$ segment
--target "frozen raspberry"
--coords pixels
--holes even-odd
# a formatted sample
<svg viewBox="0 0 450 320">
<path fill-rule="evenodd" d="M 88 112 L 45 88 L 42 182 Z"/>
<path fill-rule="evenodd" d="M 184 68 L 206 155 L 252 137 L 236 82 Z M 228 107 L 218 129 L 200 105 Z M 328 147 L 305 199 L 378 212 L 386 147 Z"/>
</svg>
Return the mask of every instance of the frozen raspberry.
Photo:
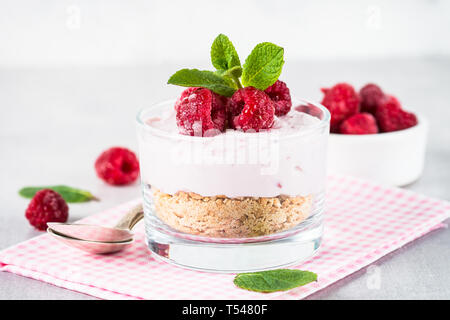
<svg viewBox="0 0 450 320">
<path fill-rule="evenodd" d="M 343 121 L 340 125 L 340 133 L 345 134 L 373 134 L 378 133 L 378 128 L 375 117 L 369 113 L 359 113 L 354 115 Z"/>
<path fill-rule="evenodd" d="M 376 118 L 381 132 L 387 132 L 396 131 L 408 128 L 415 126 L 418 122 L 415 114 L 402 110 L 400 102 L 393 96 L 387 96 L 383 101 L 377 108 L 376 114 Z"/>
<path fill-rule="evenodd" d="M 123 185 L 131 183 L 135 181 L 139 174 L 139 163 L 135 154 L 131 151 L 125 148 L 117 147 L 113 147 L 103 152 L 97 159 L 95 163 L 95 168 L 98 176 L 107 183 L 113 185 Z"/>
<path fill-rule="evenodd" d="M 67 204 L 60 194 L 50 189 L 43 189 L 36 193 L 30 202 L 26 210 L 25 215 L 31 225 L 40 230 L 46 230 L 47 226 L 47 222 L 66 222 L 68 218 L 68 213 L 69 209 Z"/>
<path fill-rule="evenodd" d="M 175 105 L 177 124 L 181 134 L 194 136 L 211 136 L 219 133 L 225 130 L 226 124 L 226 104 L 227 98 L 219 95 L 205 88 L 193 87 L 184 90 Z"/>
<path fill-rule="evenodd" d="M 282 116 L 286 114 L 290 111 L 292 104 L 291 97 L 289 89 L 283 81 L 277 80 L 273 85 L 269 87 L 264 91 L 270 98 L 274 102 L 275 106 L 275 116 Z"/>
<path fill-rule="evenodd" d="M 267 94 L 253 87 L 245 87 L 235 92 L 229 101 L 227 109 L 231 126 L 236 129 L 241 129 L 244 131 L 253 130 L 257 131 L 271 128 L 274 122 L 275 108 L 274 104 Z"/>
<path fill-rule="evenodd" d="M 361 112 L 368 112 L 374 115 L 376 111 L 377 106 L 383 102 L 385 96 L 383 92 L 380 87 L 374 84 L 368 84 L 361 88 L 359 93 L 361 100 Z"/>
<path fill-rule="evenodd" d="M 329 89 L 322 88 L 322 92 L 324 93 L 324 97 L 321 103 L 331 112 L 331 118 L 330 127 L 332 132 L 337 132 L 339 128 L 340 123 L 347 118 L 354 114 L 359 113 L 359 97 L 357 93 L 352 86 L 346 83 L 339 83 Z"/>
</svg>

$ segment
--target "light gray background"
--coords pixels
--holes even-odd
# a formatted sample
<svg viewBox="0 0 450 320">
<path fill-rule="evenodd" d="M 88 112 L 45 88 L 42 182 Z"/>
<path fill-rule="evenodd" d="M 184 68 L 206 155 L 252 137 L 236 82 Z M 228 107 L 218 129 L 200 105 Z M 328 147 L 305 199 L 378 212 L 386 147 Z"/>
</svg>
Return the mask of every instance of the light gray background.
<svg viewBox="0 0 450 320">
<path fill-rule="evenodd" d="M 28 226 L 24 213 L 28 201 L 17 196 L 17 190 L 25 185 L 68 184 L 90 190 L 103 201 L 69 206 L 71 221 L 140 196 L 138 185 L 117 188 L 108 186 L 95 177 L 93 163 L 101 151 L 111 146 L 120 145 L 136 150 L 134 115 L 138 109 L 158 101 L 176 97 L 181 89 L 165 85 L 167 78 L 180 67 L 208 67 L 208 49 L 213 37 L 220 32 L 229 33 L 243 59 L 255 43 L 269 40 L 285 46 L 287 59 L 282 76 L 294 95 L 317 101 L 321 99 L 319 88 L 341 81 L 347 81 L 359 87 L 370 81 L 378 83 L 387 91 L 397 96 L 408 109 L 419 111 L 431 120 L 425 170 L 421 179 L 407 188 L 438 198 L 450 200 L 450 89 L 450 44 L 447 40 L 450 27 L 449 1 L 441 1 L 390 1 L 342 1 L 338 7 L 331 1 L 276 1 L 281 5 L 274 9 L 267 2 L 249 1 L 243 5 L 246 12 L 252 13 L 246 21 L 244 12 L 237 13 L 241 23 L 231 25 L 229 15 L 233 12 L 227 7 L 200 3 L 184 6 L 182 2 L 110 1 L 48 1 L 38 4 L 28 0 L 10 1 L 0 0 L 0 216 L 0 250 L 41 233 Z M 395 299 L 412 298 L 439 299 L 450 298 L 450 231 L 444 228 L 433 232 L 376 262 L 373 271 L 380 275 L 380 289 L 372 289 L 367 285 L 371 275 L 364 269 L 310 297 L 317 299 L 367 299 L 380 298 Z M 0 299 L 86 299 L 92 297 L 7 273 L 0 273 Z M 208 13 L 208 27 L 201 26 L 199 17 Z"/>
<path fill-rule="evenodd" d="M 229 35 L 243 59 L 258 42 L 269 41 L 280 44 L 285 48 L 288 61 L 299 58 L 329 59 L 344 58 L 358 59 L 362 58 L 413 57 L 428 55 L 450 55 L 450 44 L 445 34 L 450 28 L 450 2 L 446 0 L 273 0 L 150 0 L 48 0 L 44 1 L 26 0 L 0 0 L 1 7 L 0 14 L 0 65 L 31 66 L 154 64 L 173 62 L 202 61 L 209 65 L 205 58 L 213 38 L 220 32 Z"/>
</svg>

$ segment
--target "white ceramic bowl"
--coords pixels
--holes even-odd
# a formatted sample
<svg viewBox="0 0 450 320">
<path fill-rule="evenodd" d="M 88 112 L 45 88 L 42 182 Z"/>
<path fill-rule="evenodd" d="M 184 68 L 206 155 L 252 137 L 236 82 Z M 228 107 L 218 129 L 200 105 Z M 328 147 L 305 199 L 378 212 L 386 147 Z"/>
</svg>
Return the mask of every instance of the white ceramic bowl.
<svg viewBox="0 0 450 320">
<path fill-rule="evenodd" d="M 346 174 L 395 186 L 403 186 L 411 183 L 418 179 L 423 171 L 426 147 L 426 143 L 428 128 L 428 122 L 423 116 L 417 115 L 418 119 L 418 124 L 414 127 L 398 131 L 386 133 L 362 135 L 331 134 L 329 139 L 328 168 L 328 173 Z"/>
</svg>

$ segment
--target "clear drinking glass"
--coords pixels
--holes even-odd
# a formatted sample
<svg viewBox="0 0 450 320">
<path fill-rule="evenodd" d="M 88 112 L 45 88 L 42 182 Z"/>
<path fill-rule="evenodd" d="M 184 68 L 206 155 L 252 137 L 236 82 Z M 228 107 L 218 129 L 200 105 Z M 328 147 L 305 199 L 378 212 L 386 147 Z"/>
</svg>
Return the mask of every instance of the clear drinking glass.
<svg viewBox="0 0 450 320">
<path fill-rule="evenodd" d="M 312 256 L 320 246 L 323 231 L 322 220 L 325 198 L 326 168 L 326 156 L 330 116 L 328 110 L 319 104 L 293 98 L 293 112 L 303 112 L 318 119 L 312 124 L 282 133 L 277 130 L 258 132 L 244 132 L 234 131 L 207 137 L 189 136 L 167 131 L 152 125 L 152 121 L 173 110 L 175 101 L 163 102 L 141 110 L 137 116 L 137 130 L 139 145 L 142 190 L 145 215 L 146 242 L 154 256 L 183 267 L 214 272 L 244 272 L 277 268 L 294 264 Z"/>
</svg>

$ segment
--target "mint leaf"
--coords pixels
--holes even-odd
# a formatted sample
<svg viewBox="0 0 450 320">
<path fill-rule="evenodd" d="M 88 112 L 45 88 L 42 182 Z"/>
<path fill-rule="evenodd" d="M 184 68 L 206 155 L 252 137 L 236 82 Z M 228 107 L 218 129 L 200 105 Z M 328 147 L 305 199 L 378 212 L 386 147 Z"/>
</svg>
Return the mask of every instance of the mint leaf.
<svg viewBox="0 0 450 320">
<path fill-rule="evenodd" d="M 232 96 L 236 89 L 230 86 L 230 83 L 224 79 L 219 75 L 213 72 L 209 71 L 203 71 L 196 69 L 182 69 L 173 74 L 168 81 L 168 84 L 172 84 L 187 87 L 203 87 L 209 89 L 218 94 L 223 95 L 228 97 Z"/>
<path fill-rule="evenodd" d="M 230 69 L 234 67 L 239 67 L 241 66 L 239 57 L 232 43 L 227 36 L 223 35 L 224 34 L 219 34 L 215 39 L 211 47 L 211 60 L 214 67 L 218 70 L 226 70 Z"/>
<path fill-rule="evenodd" d="M 264 90 L 276 82 L 281 73 L 284 62 L 283 55 L 284 53 L 284 49 L 271 43 L 265 42 L 259 44 L 255 47 L 247 58 L 243 66 L 242 83 L 246 86 L 252 86 L 261 90 Z"/>
<path fill-rule="evenodd" d="M 28 198 L 33 198 L 35 194 L 39 191 L 43 189 L 49 189 L 53 190 L 61 195 L 66 202 L 73 203 L 86 202 L 92 200 L 99 200 L 88 191 L 83 190 L 63 185 L 58 185 L 56 186 L 29 187 L 25 187 L 19 190 L 19 194 L 23 197 Z"/>
<path fill-rule="evenodd" d="M 302 286 L 317 280 L 317 274 L 312 272 L 292 269 L 276 269 L 278 270 L 262 271 L 263 272 L 245 273 L 237 274 L 234 280 L 234 284 L 239 287 L 246 290 L 269 293 L 267 292 L 284 291 L 297 287 Z"/>
</svg>

